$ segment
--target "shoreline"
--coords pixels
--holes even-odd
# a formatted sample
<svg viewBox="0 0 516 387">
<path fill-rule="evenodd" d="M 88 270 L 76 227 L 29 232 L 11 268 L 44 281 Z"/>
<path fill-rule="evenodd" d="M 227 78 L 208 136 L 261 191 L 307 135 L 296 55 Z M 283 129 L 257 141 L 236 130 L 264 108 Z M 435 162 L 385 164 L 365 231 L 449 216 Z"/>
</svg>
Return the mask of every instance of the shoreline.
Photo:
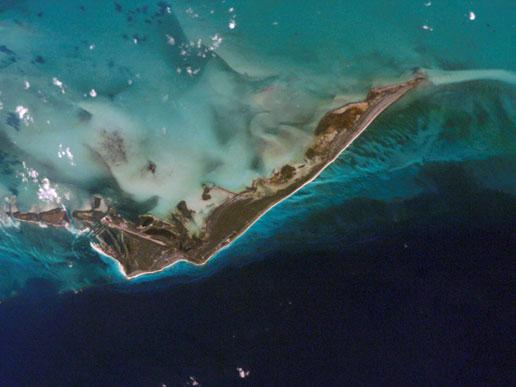
<svg viewBox="0 0 516 387">
<path fill-rule="evenodd" d="M 98 210 L 98 204 L 90 210 L 72 212 L 72 217 L 89 229 L 95 240 L 90 242 L 91 248 L 104 257 L 114 261 L 120 274 L 128 280 L 159 273 L 169 269 L 179 262 L 188 262 L 197 266 L 203 266 L 221 251 L 245 234 L 253 225 L 272 209 L 312 182 L 348 148 L 374 121 L 383 112 L 401 98 L 408 92 L 427 80 L 424 74 L 417 74 L 411 80 L 398 84 L 371 89 L 364 100 L 347 104 L 326 113 L 320 121 L 315 131 L 313 143 L 306 153 L 302 163 L 284 165 L 279 171 L 274 171 L 271 177 L 255 179 L 251 186 L 229 198 L 213 209 L 207 217 L 201 234 L 191 236 L 186 228 L 191 220 L 191 212 L 183 201 L 169 219 L 160 219 L 147 215 L 141 215 L 139 224 L 133 223 L 117 215 L 113 209 L 109 209 L 105 212 Z M 62 223 L 49 223 L 54 226 L 62 228 Z M 18 220 L 26 220 L 12 214 Z"/>
<path fill-rule="evenodd" d="M 228 248 L 241 237 L 256 223 L 272 209 L 286 200 L 319 177 L 323 173 L 325 169 L 329 167 L 367 128 L 371 124 L 367 124 L 361 131 L 357 132 L 351 142 L 345 147 L 332 159 L 321 168 L 318 173 L 295 190 L 288 195 L 275 202 L 261 213 L 251 222 L 247 228 L 243 230 L 227 243 L 222 246 L 218 249 L 204 261 L 199 263 L 193 262 L 186 259 L 181 259 L 154 271 L 139 273 L 132 275 L 128 275 L 120 261 L 103 251 L 98 245 L 93 242 L 90 242 L 90 246 L 99 254 L 114 261 L 120 272 L 127 280 L 130 280 L 149 275 L 157 274 L 169 269 L 181 262 L 186 262 L 196 266 L 201 267 L 205 265 L 220 252 Z"/>
</svg>

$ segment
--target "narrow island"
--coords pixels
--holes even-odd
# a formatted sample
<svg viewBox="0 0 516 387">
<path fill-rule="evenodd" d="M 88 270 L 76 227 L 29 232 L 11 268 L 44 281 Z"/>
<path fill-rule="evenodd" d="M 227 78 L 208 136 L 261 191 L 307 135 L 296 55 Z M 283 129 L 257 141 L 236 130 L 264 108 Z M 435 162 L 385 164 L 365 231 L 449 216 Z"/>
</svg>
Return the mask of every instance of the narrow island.
<svg viewBox="0 0 516 387">
<path fill-rule="evenodd" d="M 306 151 L 302 162 L 287 164 L 272 173 L 269 177 L 256 179 L 243 191 L 236 193 L 227 191 L 219 187 L 207 185 L 203 186 L 202 199 L 211 208 L 201 228 L 194 227 L 193 210 L 189 209 L 185 201 L 181 201 L 165 220 L 151 215 L 141 215 L 137 221 L 126 219 L 117 213 L 116 209 L 108 206 L 100 197 L 93 197 L 91 209 L 68 212 L 62 207 L 39 213 L 12 212 L 11 216 L 20 221 L 57 227 L 65 227 L 72 222 L 80 229 L 89 229 L 92 239 L 92 247 L 100 253 L 115 260 L 126 277 L 133 278 L 146 274 L 161 271 L 179 261 L 186 261 L 199 265 L 206 263 L 214 254 L 240 236 L 271 208 L 315 179 L 329 165 L 386 109 L 410 91 L 426 80 L 425 74 L 416 73 L 413 79 L 403 83 L 371 89 L 364 100 L 348 104 L 326 113 L 315 128 L 313 141 Z"/>
</svg>

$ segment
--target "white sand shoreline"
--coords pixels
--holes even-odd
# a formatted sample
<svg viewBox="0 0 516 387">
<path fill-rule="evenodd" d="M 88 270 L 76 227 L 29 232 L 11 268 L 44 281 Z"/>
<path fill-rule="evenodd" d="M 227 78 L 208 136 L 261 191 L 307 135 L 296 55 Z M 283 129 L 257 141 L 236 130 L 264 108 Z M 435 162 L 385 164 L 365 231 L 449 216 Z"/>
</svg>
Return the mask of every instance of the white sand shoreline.
<svg viewBox="0 0 516 387">
<path fill-rule="evenodd" d="M 217 249 L 202 262 L 198 263 L 185 259 L 180 259 L 157 270 L 143 272 L 131 275 L 128 275 L 123 266 L 118 260 L 105 252 L 96 244 L 93 242 L 89 243 L 95 251 L 110 259 L 115 261 L 121 275 L 127 280 L 131 280 L 145 276 L 151 276 L 160 273 L 169 269 L 178 263 L 183 262 L 187 262 L 195 266 L 200 267 L 205 265 L 220 252 L 231 246 L 237 240 L 241 237 L 257 222 L 266 214 L 276 206 L 288 199 L 307 185 L 311 183 L 320 176 L 322 172 L 338 159 L 343 152 L 369 127 L 380 114 L 402 97 L 413 88 L 409 88 L 398 95 L 391 95 L 387 97 L 385 101 L 373 107 L 373 112 L 368 116 L 366 121 L 362 123 L 360 128 L 354 133 L 352 138 L 347 143 L 334 157 L 326 161 L 320 169 L 309 179 L 293 191 L 272 204 L 264 210 L 248 225 L 221 247 Z"/>
</svg>

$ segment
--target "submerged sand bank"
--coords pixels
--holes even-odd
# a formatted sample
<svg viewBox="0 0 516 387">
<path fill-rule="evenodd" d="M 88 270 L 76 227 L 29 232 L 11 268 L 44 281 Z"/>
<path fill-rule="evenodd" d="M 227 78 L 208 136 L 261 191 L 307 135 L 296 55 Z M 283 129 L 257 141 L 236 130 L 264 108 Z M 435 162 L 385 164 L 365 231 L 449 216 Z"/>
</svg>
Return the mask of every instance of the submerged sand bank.
<svg viewBox="0 0 516 387">
<path fill-rule="evenodd" d="M 285 165 L 267 178 L 256 179 L 249 187 L 238 193 L 226 192 L 221 204 L 212 207 L 201 228 L 192 232 L 193 214 L 184 201 L 179 203 L 174 213 L 165 219 L 143 214 L 137 221 L 130 221 L 117 214 L 116 209 L 101 210 L 99 201 L 89 210 L 73 211 L 71 218 L 81 227 L 90 229 L 95 249 L 117 261 L 121 270 L 128 278 L 159 271 L 180 261 L 186 261 L 196 264 L 203 264 L 218 251 L 241 235 L 268 210 L 312 181 L 346 149 L 382 112 L 412 89 L 425 81 L 426 77 L 419 74 L 413 79 L 400 84 L 371 89 L 364 101 L 347 104 L 329 112 L 321 119 L 314 132 L 314 138 L 302 162 Z M 60 227 L 69 220 L 65 211 L 57 209 L 52 212 L 35 214 L 12 213 L 13 217 L 23 221 L 41 222 Z M 221 194 L 222 188 L 205 186 L 202 199 L 207 202 L 215 195 Z"/>
</svg>

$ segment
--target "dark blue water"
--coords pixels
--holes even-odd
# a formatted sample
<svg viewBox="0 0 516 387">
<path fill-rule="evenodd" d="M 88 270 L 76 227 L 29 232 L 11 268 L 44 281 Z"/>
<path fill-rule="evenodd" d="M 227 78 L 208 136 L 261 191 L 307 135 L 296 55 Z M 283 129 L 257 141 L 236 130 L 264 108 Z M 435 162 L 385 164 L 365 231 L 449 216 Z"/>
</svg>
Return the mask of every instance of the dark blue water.
<svg viewBox="0 0 516 387">
<path fill-rule="evenodd" d="M 205 152 L 230 170 L 251 155 L 245 121 L 267 110 L 273 126 L 286 120 L 295 127 L 306 111 L 356 99 L 372 85 L 397 82 L 415 67 L 424 67 L 433 83 L 412 93 L 381 115 L 318 179 L 265 215 L 245 235 L 201 268 L 182 263 L 161 274 L 129 282 L 90 249 L 86 236 L 15 224 L 0 215 L 0 386 L 193 385 L 321 386 L 374 385 L 513 385 L 513 302 L 516 212 L 516 90 L 513 4 L 509 1 L 411 1 L 325 2 L 306 0 L 303 8 L 292 2 L 214 2 L 178 0 L 169 12 L 161 3 L 83 1 L 68 2 L 0 1 L 0 199 L 16 197 L 18 205 L 82 205 L 92 192 L 111 195 L 126 207 L 148 208 L 149 196 L 159 192 L 162 211 L 174 190 L 199 188 L 198 180 L 185 173 L 180 179 L 144 180 L 138 162 L 149 154 L 162 159 L 161 165 L 206 165 Z M 84 144 L 95 146 L 99 127 L 118 124 L 135 151 L 128 169 L 106 169 L 90 159 Z M 214 57 L 198 58 L 195 44 L 188 49 L 187 62 L 177 47 L 184 41 L 212 42 L 215 33 L 224 38 Z M 38 202 L 45 175 L 57 193 L 50 203 Z M 90 108 L 95 117 L 89 127 L 77 120 L 76 107 Z M 243 170 L 242 175 L 220 173 L 219 179 L 231 184 L 251 173 Z M 264 164 L 277 162 L 284 152 L 264 152 Z M 225 125 L 230 126 L 233 141 L 221 141 Z M 171 48 L 166 34 L 173 31 L 178 44 Z M 57 156 L 70 145 L 75 158 Z M 157 13 L 148 24 L 145 6 Z M 305 124 L 294 143 L 313 127 Z M 64 90 L 53 82 L 53 76 L 64 82 Z M 285 133 L 274 133 L 280 147 Z M 30 115 L 16 110 L 18 106 L 30 108 Z M 201 72 L 188 76 L 188 65 Z M 253 131 L 262 134 L 258 119 Z M 36 168 L 41 176 L 30 179 Z M 187 147 L 175 141 L 180 135 Z M 214 120 L 212 111 L 223 112 Z M 285 153 L 297 153 L 286 145 Z"/>
<path fill-rule="evenodd" d="M 50 285 L 33 281 L 21 296 L 0 304 L 0 378 L 5 385 L 157 385 L 185 385 L 191 376 L 204 385 L 377 385 L 382 384 L 509 385 L 512 379 L 512 346 L 509 340 L 514 317 L 512 304 L 513 260 L 516 251 L 515 228 L 516 200 L 513 196 L 492 190 L 480 189 L 467 179 L 460 164 L 429 165 L 427 173 L 441 174 L 442 191 L 398 202 L 387 202 L 357 198 L 336 206 L 330 212 L 340 212 L 342 219 L 371 220 L 381 216 L 384 221 L 364 224 L 361 234 L 370 237 L 355 244 L 341 243 L 324 234 L 321 227 L 311 219 L 304 220 L 316 239 L 286 250 L 274 242 L 265 257 L 242 268 L 226 268 L 203 280 L 175 286 L 166 279 L 135 289 L 94 288 L 78 294 L 56 294 Z M 410 211 L 416 216 L 412 221 L 386 221 L 386 213 Z M 237 367 L 251 371 L 246 379 L 239 379 Z M 287 228 L 285 233 L 297 231 Z"/>
</svg>

